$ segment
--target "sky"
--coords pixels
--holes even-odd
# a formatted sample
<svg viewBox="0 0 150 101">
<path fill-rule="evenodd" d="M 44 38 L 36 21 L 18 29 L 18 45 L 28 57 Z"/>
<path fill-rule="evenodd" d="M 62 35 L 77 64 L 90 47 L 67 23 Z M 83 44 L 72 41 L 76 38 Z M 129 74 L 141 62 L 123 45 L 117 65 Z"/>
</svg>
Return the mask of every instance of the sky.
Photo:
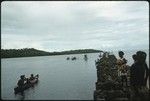
<svg viewBox="0 0 150 101">
<path fill-rule="evenodd" d="M 144 1 L 3 1 L 1 5 L 1 49 L 11 49 L 30 48 L 34 48 L 47 51 L 60 51 L 80 49 L 88 49 L 111 50 L 124 50 L 145 49 L 149 49 L 149 6 L 148 2 Z"/>
</svg>

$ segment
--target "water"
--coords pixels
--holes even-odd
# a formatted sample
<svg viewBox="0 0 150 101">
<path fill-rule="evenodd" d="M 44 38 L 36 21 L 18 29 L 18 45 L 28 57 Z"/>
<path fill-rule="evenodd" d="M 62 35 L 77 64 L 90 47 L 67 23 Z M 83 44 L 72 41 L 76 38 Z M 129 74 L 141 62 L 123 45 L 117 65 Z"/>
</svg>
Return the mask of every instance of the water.
<svg viewBox="0 0 150 101">
<path fill-rule="evenodd" d="M 73 99 L 80 100 L 88 100 L 86 99 L 92 100 L 93 98 L 93 90 L 95 89 L 96 75 L 95 61 L 97 58 L 98 54 L 92 53 L 93 54 L 88 54 L 88 58 L 89 58 L 86 62 L 84 59 L 84 54 L 68 55 L 52 56 L 34 57 L 18 58 L 2 59 L 2 81 L 1 85 L 2 93 L 2 99 L 16 99 L 14 100 L 23 98 L 19 95 L 15 96 L 13 93 L 13 89 L 16 84 L 18 79 L 21 74 L 25 74 L 28 78 L 31 73 L 35 74 L 39 74 L 39 83 L 32 89 L 25 91 L 25 95 L 24 99 L 27 100 L 27 99 L 36 100 L 69 100 L 75 100 Z M 76 56 L 78 60 L 71 61 L 73 60 L 66 60 L 66 59 L 69 55 L 69 57 Z"/>
<path fill-rule="evenodd" d="M 93 92 L 95 89 L 95 83 L 97 80 L 95 62 L 93 61 L 97 60 L 99 54 L 97 53 L 89 53 L 88 55 L 87 53 L 88 59 L 86 62 L 83 58 L 84 58 L 84 54 L 65 55 L 53 56 L 30 57 L 21 58 L 17 58 L 1 59 L 1 74 L 1 87 L 2 99 L 7 100 L 18 100 L 22 99 L 27 100 L 93 100 Z M 13 90 L 21 74 L 25 74 L 28 78 L 31 73 L 35 74 L 39 74 L 39 83 L 32 89 L 31 87 L 30 89 L 25 91 L 25 96 L 23 97 L 19 95 L 14 95 Z M 128 61 L 128 65 L 131 65 L 133 62 L 132 55 L 137 51 L 131 51 L 129 52 L 125 51 L 125 57 Z M 77 57 L 77 60 L 71 61 L 73 60 L 66 60 L 67 57 L 71 57 L 73 56 Z M 147 49 L 146 53 L 148 54 L 147 59 L 148 67 L 149 65 L 149 52 Z M 118 52 L 114 52 L 114 53 L 118 58 Z"/>
</svg>

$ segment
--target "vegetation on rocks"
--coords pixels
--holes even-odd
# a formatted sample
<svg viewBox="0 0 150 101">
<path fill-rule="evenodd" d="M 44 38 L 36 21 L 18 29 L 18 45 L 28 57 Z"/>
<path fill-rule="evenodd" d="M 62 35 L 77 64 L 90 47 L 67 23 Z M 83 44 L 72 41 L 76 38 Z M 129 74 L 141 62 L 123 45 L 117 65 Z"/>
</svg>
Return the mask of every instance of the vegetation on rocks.
<svg viewBox="0 0 150 101">
<path fill-rule="evenodd" d="M 97 72 L 97 82 L 95 83 L 96 87 L 96 90 L 94 92 L 94 100 L 105 101 L 140 101 L 142 99 L 144 101 L 149 101 L 149 90 L 145 88 L 146 89 L 139 90 L 139 92 L 137 92 L 141 95 L 136 95 L 134 91 L 130 85 L 130 80 L 128 81 L 128 85 L 124 86 L 122 83 L 120 76 L 118 76 L 118 71 L 116 66 L 116 62 L 117 60 L 115 56 L 108 53 L 104 53 L 102 57 L 96 61 L 95 61 Z M 129 74 L 128 76 L 130 76 Z"/>
<path fill-rule="evenodd" d="M 99 59 L 96 61 L 97 75 L 96 90 L 94 92 L 94 100 L 109 101 L 115 100 L 117 98 L 121 98 L 128 99 L 129 95 L 128 96 L 127 91 L 124 91 L 121 83 L 119 78 L 117 74 L 117 69 L 116 64 L 117 58 L 113 55 L 107 54 L 109 53 L 104 53 L 103 57 L 100 59 Z"/>
</svg>

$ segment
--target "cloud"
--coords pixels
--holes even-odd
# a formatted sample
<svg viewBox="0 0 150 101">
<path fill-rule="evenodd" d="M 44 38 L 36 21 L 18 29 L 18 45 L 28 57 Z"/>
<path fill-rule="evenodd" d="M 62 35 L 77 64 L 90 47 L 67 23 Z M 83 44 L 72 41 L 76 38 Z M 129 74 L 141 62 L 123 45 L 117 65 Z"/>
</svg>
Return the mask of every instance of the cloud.
<svg viewBox="0 0 150 101">
<path fill-rule="evenodd" d="M 128 2 L 122 1 L 73 1 L 67 2 L 69 1 L 3 1 L 1 8 L 2 8 L 1 13 L 2 17 L 1 22 L 2 22 L 1 26 L 2 32 L 2 48 L 16 48 L 31 47 L 45 50 L 54 51 L 84 48 L 105 49 L 118 49 L 122 48 L 125 49 L 144 48 L 148 48 L 149 40 L 149 7 L 148 2 L 142 1 L 126 1 Z"/>
</svg>

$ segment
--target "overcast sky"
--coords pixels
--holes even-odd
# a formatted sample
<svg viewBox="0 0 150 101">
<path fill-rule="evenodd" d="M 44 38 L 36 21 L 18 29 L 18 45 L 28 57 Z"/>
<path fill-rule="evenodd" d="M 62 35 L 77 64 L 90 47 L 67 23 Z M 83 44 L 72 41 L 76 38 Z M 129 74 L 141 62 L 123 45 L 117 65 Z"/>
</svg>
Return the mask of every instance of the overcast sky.
<svg viewBox="0 0 150 101">
<path fill-rule="evenodd" d="M 16 48 L 34 48 L 43 50 L 48 51 L 58 51 L 80 49 L 88 49 L 113 50 L 143 49 L 149 49 L 149 6 L 148 2 L 144 1 L 83 1 L 24 1 L 4 1 L 1 5 L 1 36 L 2 40 L 1 43 L 1 47 L 5 49 Z"/>
</svg>

